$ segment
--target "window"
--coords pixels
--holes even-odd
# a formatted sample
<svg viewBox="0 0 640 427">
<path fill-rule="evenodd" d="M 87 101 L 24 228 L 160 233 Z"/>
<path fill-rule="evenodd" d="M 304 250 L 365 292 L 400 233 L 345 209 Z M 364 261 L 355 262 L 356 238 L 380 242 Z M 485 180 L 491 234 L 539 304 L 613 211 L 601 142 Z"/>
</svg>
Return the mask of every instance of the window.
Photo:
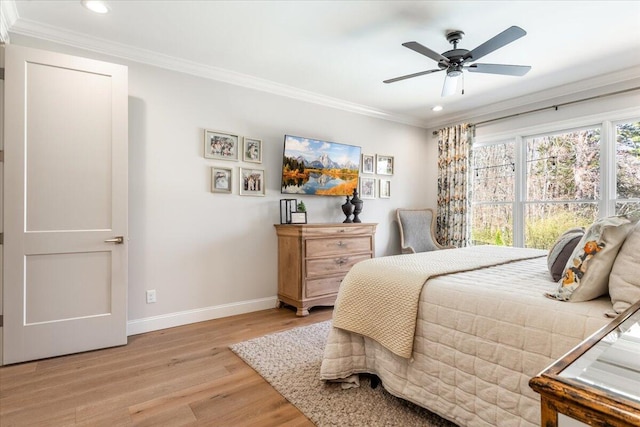
<svg viewBox="0 0 640 427">
<path fill-rule="evenodd" d="M 597 218 L 600 196 L 600 129 L 596 127 L 548 135 L 526 138 L 526 191 L 524 219 L 525 247 L 548 249 L 562 232 L 573 226 L 588 226 Z"/>
<path fill-rule="evenodd" d="M 626 213 L 640 208 L 640 121 L 634 122 L 617 123 L 615 136 L 616 144 L 615 148 L 616 176 L 616 197 L 615 212 L 618 214 Z"/>
<path fill-rule="evenodd" d="M 473 152 L 472 221 L 471 239 L 474 245 L 490 244 L 501 245 L 513 245 L 513 224 L 512 215 L 513 211 L 515 182 L 515 155 L 513 142 L 502 143 L 475 147 Z"/>
<path fill-rule="evenodd" d="M 527 136 L 514 136 L 512 140 L 474 145 L 472 157 L 471 237 L 473 245 L 486 244 L 509 245 L 548 249 L 562 232 L 573 226 L 589 226 L 596 218 L 640 210 L 640 119 L 612 123 L 605 121 L 597 125 Z"/>
</svg>

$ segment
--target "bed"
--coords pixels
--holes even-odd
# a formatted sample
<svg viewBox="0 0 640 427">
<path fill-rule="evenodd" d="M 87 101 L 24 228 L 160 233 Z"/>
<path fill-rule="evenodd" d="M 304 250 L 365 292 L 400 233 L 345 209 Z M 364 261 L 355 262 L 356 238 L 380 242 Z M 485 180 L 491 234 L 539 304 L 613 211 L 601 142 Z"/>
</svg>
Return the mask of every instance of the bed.
<svg viewBox="0 0 640 427">
<path fill-rule="evenodd" d="M 320 375 L 323 380 L 344 382 L 346 386 L 358 383 L 358 374 L 375 374 L 389 393 L 424 407 L 460 426 L 540 426 L 539 396 L 529 388 L 528 381 L 542 370 L 611 320 L 605 313 L 611 313 L 613 306 L 609 294 L 579 303 L 571 303 L 548 297 L 558 285 L 551 280 L 547 260 L 548 251 L 480 246 L 427 253 L 384 257 L 365 261 L 354 266 L 343 281 L 334 311 L 333 323 L 325 350 Z M 403 283 L 419 281 L 425 277 L 416 294 L 416 290 L 402 291 Z M 415 307 L 406 299 L 416 298 Z M 420 267 L 432 263 L 441 267 Z"/>
</svg>

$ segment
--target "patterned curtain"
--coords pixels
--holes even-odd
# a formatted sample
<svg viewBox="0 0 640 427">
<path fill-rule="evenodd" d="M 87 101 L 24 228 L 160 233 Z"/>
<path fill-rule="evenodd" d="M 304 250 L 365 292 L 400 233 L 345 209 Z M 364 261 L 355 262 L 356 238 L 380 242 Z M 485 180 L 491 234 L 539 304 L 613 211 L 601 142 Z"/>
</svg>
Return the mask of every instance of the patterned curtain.
<svg viewBox="0 0 640 427">
<path fill-rule="evenodd" d="M 445 245 L 452 245 L 456 247 L 464 247 L 470 245 L 470 230 L 468 218 L 470 211 L 470 186 L 469 175 L 471 159 L 472 131 L 468 123 L 442 129 L 438 133 L 438 186 L 437 209 L 437 238 L 439 243 Z"/>
</svg>

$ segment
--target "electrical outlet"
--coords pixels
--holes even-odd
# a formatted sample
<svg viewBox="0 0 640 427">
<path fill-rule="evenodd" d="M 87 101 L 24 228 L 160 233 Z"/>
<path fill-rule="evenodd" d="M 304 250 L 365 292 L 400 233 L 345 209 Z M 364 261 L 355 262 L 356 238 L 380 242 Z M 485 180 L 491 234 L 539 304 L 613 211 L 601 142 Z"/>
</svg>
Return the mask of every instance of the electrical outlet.
<svg viewBox="0 0 640 427">
<path fill-rule="evenodd" d="M 146 293 L 146 303 L 148 304 L 152 303 L 156 303 L 156 290 L 147 290 Z"/>
</svg>

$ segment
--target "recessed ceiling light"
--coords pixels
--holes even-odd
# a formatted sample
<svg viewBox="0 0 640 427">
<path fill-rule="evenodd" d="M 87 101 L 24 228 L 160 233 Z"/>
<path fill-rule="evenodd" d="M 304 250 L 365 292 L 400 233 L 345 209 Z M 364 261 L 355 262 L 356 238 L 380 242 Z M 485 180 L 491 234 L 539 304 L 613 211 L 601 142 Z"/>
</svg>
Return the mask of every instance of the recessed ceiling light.
<svg viewBox="0 0 640 427">
<path fill-rule="evenodd" d="M 81 4 L 86 8 L 96 13 L 103 14 L 109 13 L 109 9 L 104 2 L 97 0 L 81 0 Z"/>
<path fill-rule="evenodd" d="M 432 111 L 437 112 L 442 111 L 443 109 L 443 107 L 439 105 L 437 105 L 432 108 Z"/>
</svg>

